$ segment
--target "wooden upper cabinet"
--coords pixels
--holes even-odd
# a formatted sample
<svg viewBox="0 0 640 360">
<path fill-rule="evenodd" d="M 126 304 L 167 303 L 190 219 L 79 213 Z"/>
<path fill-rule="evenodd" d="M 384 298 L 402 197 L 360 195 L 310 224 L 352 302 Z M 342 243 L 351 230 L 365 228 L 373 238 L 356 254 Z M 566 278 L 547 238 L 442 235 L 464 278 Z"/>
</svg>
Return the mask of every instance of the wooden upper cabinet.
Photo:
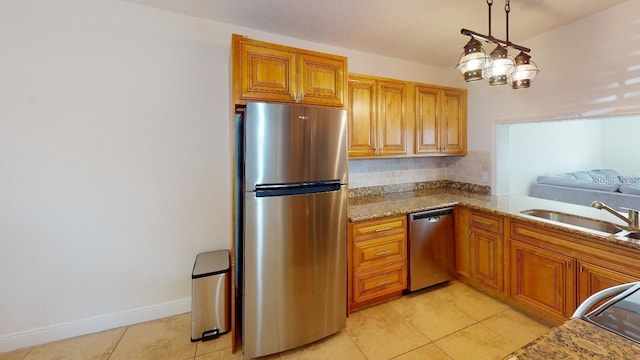
<svg viewBox="0 0 640 360">
<path fill-rule="evenodd" d="M 318 105 L 333 106 L 340 107 L 344 106 L 344 99 L 346 72 L 346 59 L 329 55 L 323 56 L 316 55 L 304 52 L 298 53 L 299 65 L 299 96 L 298 101 L 302 103 Z"/>
<path fill-rule="evenodd" d="M 466 91 L 460 89 L 442 88 L 417 84 L 415 91 L 415 154 L 466 155 Z"/>
<path fill-rule="evenodd" d="M 240 88 L 242 100 L 261 100 L 282 101 L 286 102 L 293 101 L 296 94 L 296 54 L 290 51 L 277 49 L 245 42 L 240 42 Z"/>
<path fill-rule="evenodd" d="M 389 81 L 378 81 L 378 113 L 380 132 L 379 130 L 380 142 L 378 146 L 378 151 L 380 155 L 399 155 L 407 153 L 406 140 L 407 121 L 406 116 L 407 92 L 407 83 L 403 82 Z"/>
<path fill-rule="evenodd" d="M 439 88 L 417 85 L 415 91 L 415 107 L 415 153 L 438 153 L 441 145 L 439 124 L 438 120 L 440 111 L 438 105 L 440 97 L 439 95 L 440 91 Z"/>
<path fill-rule="evenodd" d="M 349 156 L 353 157 L 362 156 L 375 156 L 377 147 L 377 87 L 375 79 L 361 78 L 350 76 L 348 83 L 348 94 L 349 98 L 348 107 L 348 123 L 349 131 L 348 148 Z"/>
<path fill-rule="evenodd" d="M 450 155 L 462 155 L 466 154 L 467 147 L 466 143 L 467 137 L 466 131 L 467 127 L 467 94 L 465 90 L 451 89 L 442 89 L 442 96 L 441 131 L 441 136 L 443 148 L 441 152 Z"/>
<path fill-rule="evenodd" d="M 416 83 L 365 75 L 349 74 L 348 86 L 349 132 L 349 157 L 374 157 L 378 156 L 397 157 L 422 156 L 450 156 L 465 155 L 467 150 L 467 90 Z M 407 150 L 413 146 L 413 152 Z"/>
<path fill-rule="evenodd" d="M 405 82 L 367 76 L 349 75 L 348 87 L 349 104 L 348 109 L 349 134 L 348 149 L 350 157 L 398 156 L 407 155 L 407 129 L 408 125 L 407 116 L 408 83 Z"/>
<path fill-rule="evenodd" d="M 243 104 L 247 101 L 267 101 L 338 107 L 344 107 L 345 101 L 346 75 L 347 59 L 344 57 L 298 49 L 254 40 L 236 34 L 232 36 L 233 68 L 233 88 L 234 100 L 236 104 Z"/>
</svg>

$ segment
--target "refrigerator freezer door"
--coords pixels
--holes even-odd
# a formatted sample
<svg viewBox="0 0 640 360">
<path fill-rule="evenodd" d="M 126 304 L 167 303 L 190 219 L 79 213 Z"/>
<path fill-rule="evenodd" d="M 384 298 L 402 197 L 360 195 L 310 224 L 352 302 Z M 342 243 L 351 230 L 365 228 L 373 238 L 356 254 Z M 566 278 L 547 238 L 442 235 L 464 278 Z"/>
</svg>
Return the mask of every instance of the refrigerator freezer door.
<svg viewBox="0 0 640 360">
<path fill-rule="evenodd" d="M 340 190 L 303 195 L 258 197 L 252 192 L 245 193 L 244 279 L 243 344 L 245 359 L 283 351 L 317 340 L 338 331 L 346 326 L 346 279 L 347 193 L 346 186 L 341 186 Z"/>
<path fill-rule="evenodd" d="M 245 146 L 245 191 L 252 191 L 257 184 L 289 183 L 301 183 L 310 181 L 337 180 L 342 184 L 347 184 L 346 123 L 347 119 L 345 110 L 295 105 L 258 103 L 247 103 L 244 122 L 245 132 L 244 142 Z"/>
</svg>

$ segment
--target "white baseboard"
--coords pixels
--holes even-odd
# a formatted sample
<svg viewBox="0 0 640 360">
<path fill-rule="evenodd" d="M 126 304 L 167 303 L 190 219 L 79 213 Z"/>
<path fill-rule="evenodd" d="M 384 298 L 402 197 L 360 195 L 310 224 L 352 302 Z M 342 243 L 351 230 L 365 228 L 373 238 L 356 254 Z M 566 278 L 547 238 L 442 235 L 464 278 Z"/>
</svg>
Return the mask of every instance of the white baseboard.
<svg viewBox="0 0 640 360">
<path fill-rule="evenodd" d="M 191 311 L 191 298 L 184 299 L 148 306 L 102 316 L 37 328 L 0 337 L 0 353 L 8 352 L 14 350 L 78 336 L 102 331 L 184 313 Z"/>
</svg>

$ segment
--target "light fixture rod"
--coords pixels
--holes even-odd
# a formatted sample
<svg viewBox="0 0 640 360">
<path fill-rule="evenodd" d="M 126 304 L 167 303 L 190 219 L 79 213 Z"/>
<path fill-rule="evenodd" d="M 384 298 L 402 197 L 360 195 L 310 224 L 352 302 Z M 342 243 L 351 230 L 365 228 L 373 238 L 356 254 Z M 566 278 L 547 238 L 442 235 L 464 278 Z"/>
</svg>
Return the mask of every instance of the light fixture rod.
<svg viewBox="0 0 640 360">
<path fill-rule="evenodd" d="M 493 0 L 487 0 L 488 8 L 488 18 L 489 32 L 489 36 L 492 36 L 492 16 L 491 9 L 492 11 Z"/>
<path fill-rule="evenodd" d="M 460 33 L 464 35 L 470 36 L 483 41 L 488 42 L 498 43 L 508 47 L 511 47 L 526 53 L 532 52 L 529 48 L 507 41 L 496 38 L 490 35 L 486 35 L 482 34 L 463 28 Z"/>
<path fill-rule="evenodd" d="M 506 25 L 506 42 L 509 43 L 509 18 L 510 8 L 510 4 L 509 0 L 506 0 L 505 3 L 505 7 Z"/>
</svg>

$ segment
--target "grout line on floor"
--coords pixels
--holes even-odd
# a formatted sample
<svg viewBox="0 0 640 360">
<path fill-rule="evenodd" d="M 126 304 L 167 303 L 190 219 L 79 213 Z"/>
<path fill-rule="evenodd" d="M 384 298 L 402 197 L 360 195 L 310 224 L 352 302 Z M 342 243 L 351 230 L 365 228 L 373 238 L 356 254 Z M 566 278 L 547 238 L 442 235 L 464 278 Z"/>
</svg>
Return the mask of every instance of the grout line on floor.
<svg viewBox="0 0 640 360">
<path fill-rule="evenodd" d="M 443 353 L 450 359 L 453 360 L 454 358 L 442 348 L 434 341 L 433 344 L 438 349 Z"/>
<path fill-rule="evenodd" d="M 368 359 L 366 355 L 360 347 L 345 328 L 344 330 L 347 335 L 352 342 L 356 347 L 361 354 L 362 354 L 364 358 L 368 360 Z"/>
<path fill-rule="evenodd" d="M 515 346 L 515 349 L 514 350 L 518 348 L 519 348 L 511 339 L 506 337 L 490 328 L 484 325 L 485 324 L 478 323 L 478 324 L 490 332 L 494 334 L 498 337 L 503 339 L 508 343 L 514 346 Z"/>
<path fill-rule="evenodd" d="M 416 347 L 407 351 L 389 358 L 389 360 L 395 359 L 399 357 L 414 351 L 416 351 L 416 350 L 434 343 L 435 342 L 431 341 L 427 343 Z"/>
<path fill-rule="evenodd" d="M 20 360 L 25 360 L 30 353 L 37 347 L 34 346 L 30 348 L 24 355 Z"/>
<path fill-rule="evenodd" d="M 125 329 L 120 337 L 114 346 L 106 360 L 110 360 L 113 354 L 114 352 L 115 354 L 116 349 L 120 343 L 127 332 L 129 328 L 129 326 L 126 326 Z"/>
</svg>

